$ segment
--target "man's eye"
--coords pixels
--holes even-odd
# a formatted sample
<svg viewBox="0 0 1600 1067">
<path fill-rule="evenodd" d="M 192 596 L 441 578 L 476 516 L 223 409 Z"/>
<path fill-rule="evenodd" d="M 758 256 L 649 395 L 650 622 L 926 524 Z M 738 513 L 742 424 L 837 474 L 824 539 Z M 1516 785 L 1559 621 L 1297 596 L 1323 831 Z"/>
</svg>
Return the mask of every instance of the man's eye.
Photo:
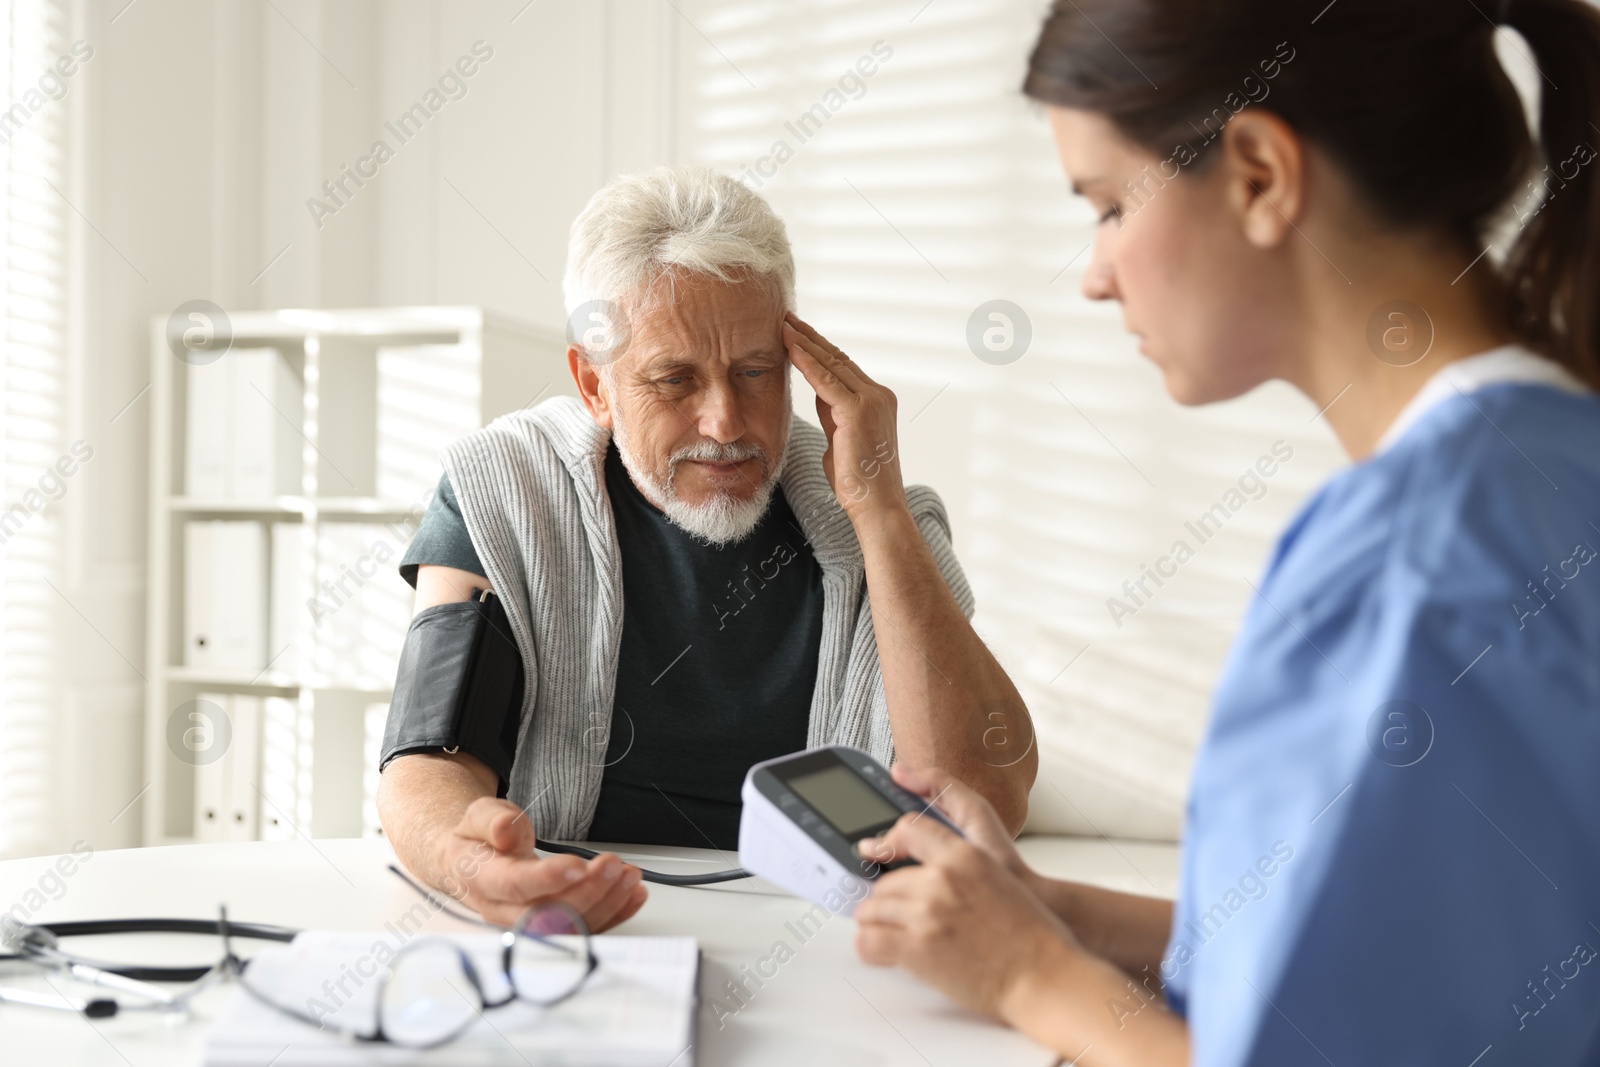
<svg viewBox="0 0 1600 1067">
<path fill-rule="evenodd" d="M 748 377 L 758 377 L 768 373 L 767 369 L 761 368 L 751 368 L 745 370 L 744 374 Z"/>
<path fill-rule="evenodd" d="M 1114 205 L 1102 214 L 1099 219 L 1099 224 L 1102 225 L 1114 218 L 1120 220 L 1122 216 L 1121 210 L 1119 206 Z"/>
<path fill-rule="evenodd" d="M 673 376 L 660 379 L 657 380 L 659 384 L 670 386 L 676 386 L 680 385 L 687 380 L 684 376 Z"/>
</svg>

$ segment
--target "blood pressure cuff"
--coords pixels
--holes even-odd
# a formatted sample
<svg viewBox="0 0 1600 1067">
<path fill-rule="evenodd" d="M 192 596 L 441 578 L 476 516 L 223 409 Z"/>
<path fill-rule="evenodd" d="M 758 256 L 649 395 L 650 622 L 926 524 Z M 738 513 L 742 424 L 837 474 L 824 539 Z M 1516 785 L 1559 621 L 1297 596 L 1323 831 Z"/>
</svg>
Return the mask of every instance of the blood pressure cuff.
<svg viewBox="0 0 1600 1067">
<path fill-rule="evenodd" d="M 396 756 L 418 753 L 467 752 L 491 768 L 499 778 L 498 796 L 506 796 L 519 732 L 524 686 L 523 666 L 501 600 L 487 589 L 469 601 L 433 605 L 414 617 L 402 650 L 380 755 L 380 771 Z"/>
</svg>

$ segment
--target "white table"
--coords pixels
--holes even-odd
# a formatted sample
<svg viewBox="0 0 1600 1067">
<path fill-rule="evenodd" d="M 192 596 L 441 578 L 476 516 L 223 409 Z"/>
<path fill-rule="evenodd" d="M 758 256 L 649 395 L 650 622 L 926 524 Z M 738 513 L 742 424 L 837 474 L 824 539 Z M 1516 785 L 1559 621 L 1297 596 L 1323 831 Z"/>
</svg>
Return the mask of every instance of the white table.
<svg viewBox="0 0 1600 1067">
<path fill-rule="evenodd" d="M 645 908 L 615 932 L 636 935 L 695 935 L 703 952 L 697 1064 L 703 1067 L 744 1064 L 846 1067 L 861 1064 L 937 1067 L 982 1063 L 987 1067 L 1056 1064 L 1057 1057 L 1029 1040 L 962 1010 L 901 972 L 866 967 L 854 956 L 852 920 L 835 915 L 802 943 L 789 926 L 811 907 L 763 882 L 744 882 L 700 889 L 654 886 Z M 10 909 L 38 888 L 59 895 L 26 917 L 35 922 L 153 916 L 215 918 L 219 902 L 228 904 L 230 918 L 296 927 L 375 930 L 413 907 L 418 897 L 384 868 L 393 854 L 383 839 L 333 840 L 179 846 L 96 852 L 64 881 L 64 892 L 48 877 L 53 857 L 0 861 L 0 909 Z M 106 1065 L 136 1067 L 200 1064 L 203 1030 L 232 990 L 225 987 L 203 995 L 186 1023 L 135 1014 L 94 1022 L 77 1015 L 0 1004 L 0 1060 L 9 1065 Z M 1176 880 L 1174 846 L 1061 838 L 1031 838 L 1022 843 L 1030 862 L 1045 872 L 1135 892 L 1171 894 Z M 221 945 L 207 938 L 131 934 L 121 938 L 73 939 L 83 954 L 140 961 L 214 962 Z M 659 870 L 682 872 L 724 867 L 728 858 L 707 850 L 620 846 L 623 856 Z M 795 953 L 742 1002 L 731 997 L 725 983 L 770 954 L 780 939 Z M 0 986 L 47 988 L 15 966 L 0 966 Z M 441 932 L 464 927 L 445 916 L 434 916 L 427 928 Z M 240 946 L 246 955 L 260 944 L 246 941 Z"/>
</svg>

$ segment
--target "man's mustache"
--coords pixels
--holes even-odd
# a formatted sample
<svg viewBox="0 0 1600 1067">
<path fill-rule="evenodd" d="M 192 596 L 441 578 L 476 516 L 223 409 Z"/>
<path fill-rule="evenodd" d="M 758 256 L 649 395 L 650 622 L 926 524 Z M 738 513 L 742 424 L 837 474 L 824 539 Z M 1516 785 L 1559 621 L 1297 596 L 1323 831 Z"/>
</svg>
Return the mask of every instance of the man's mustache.
<svg viewBox="0 0 1600 1067">
<path fill-rule="evenodd" d="M 710 440 L 705 440 L 673 452 L 669 460 L 669 468 L 673 473 L 682 462 L 734 463 L 754 459 L 761 460 L 766 467 L 767 453 L 765 449 L 751 442 L 737 442 L 722 443 Z"/>
</svg>

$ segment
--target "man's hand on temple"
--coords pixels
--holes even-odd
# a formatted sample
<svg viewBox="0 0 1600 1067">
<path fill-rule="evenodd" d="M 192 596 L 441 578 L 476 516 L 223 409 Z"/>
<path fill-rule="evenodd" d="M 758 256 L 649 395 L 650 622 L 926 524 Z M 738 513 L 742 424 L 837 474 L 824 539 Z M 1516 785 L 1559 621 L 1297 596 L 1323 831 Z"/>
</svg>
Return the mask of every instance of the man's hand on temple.
<svg viewBox="0 0 1600 1067">
<path fill-rule="evenodd" d="M 829 444 L 823 458 L 824 473 L 845 511 L 857 525 L 867 512 L 891 510 L 908 511 L 899 461 L 896 423 L 897 401 L 893 391 L 869 378 L 848 356 L 792 313 L 787 313 L 782 332 L 793 362 L 817 394 L 816 410 Z"/>
</svg>

